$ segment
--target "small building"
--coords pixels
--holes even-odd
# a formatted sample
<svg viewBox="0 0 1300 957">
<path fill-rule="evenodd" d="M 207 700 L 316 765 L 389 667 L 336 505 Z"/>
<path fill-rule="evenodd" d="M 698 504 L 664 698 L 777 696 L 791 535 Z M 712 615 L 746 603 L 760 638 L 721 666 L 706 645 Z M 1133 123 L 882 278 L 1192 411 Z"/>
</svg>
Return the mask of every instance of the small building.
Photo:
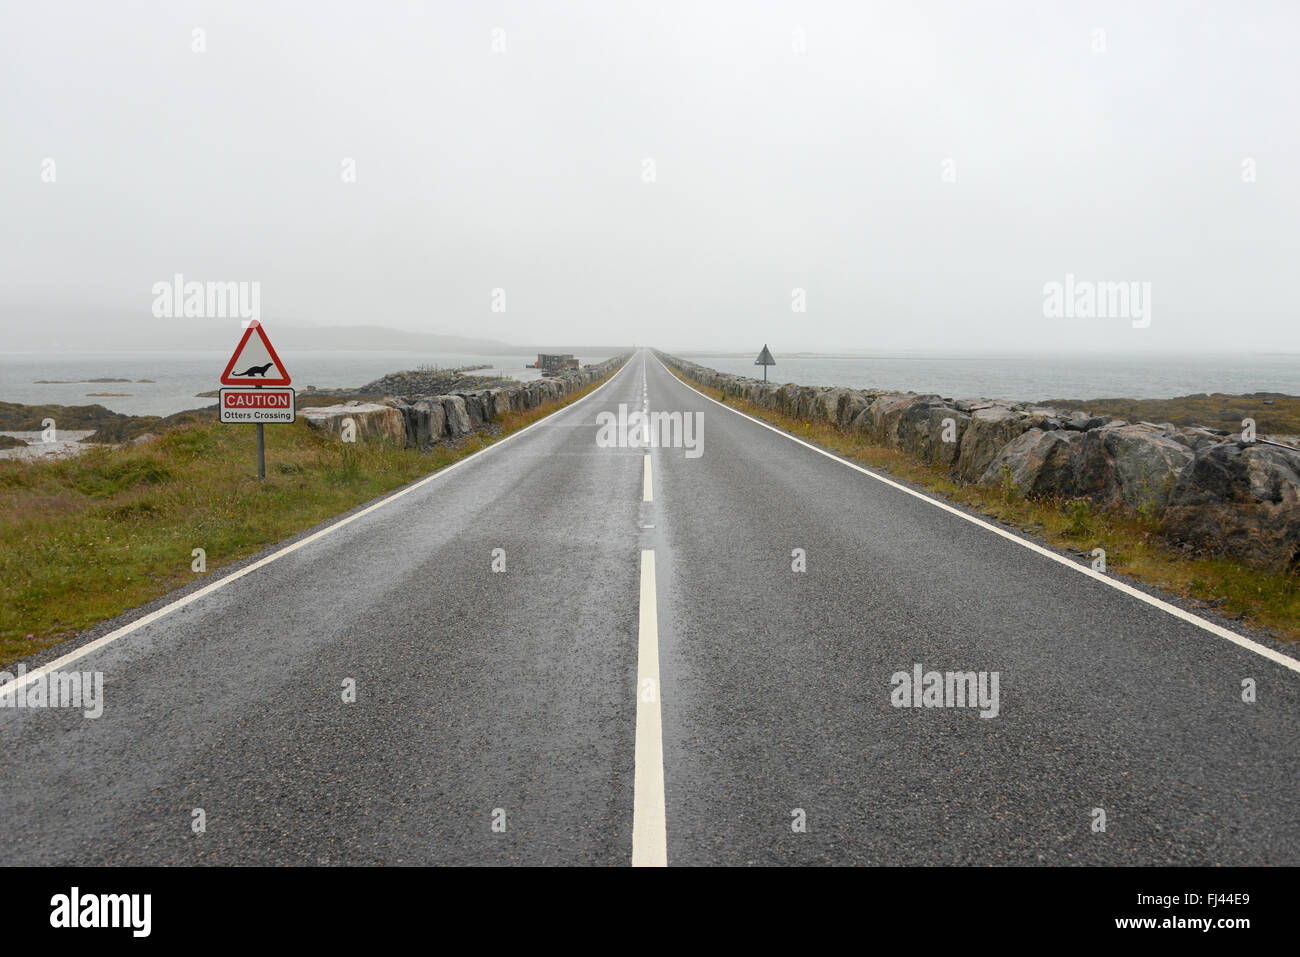
<svg viewBox="0 0 1300 957">
<path fill-rule="evenodd" d="M 537 367 L 547 371 L 558 371 L 581 368 L 577 358 L 571 354 L 538 354 Z"/>
</svg>

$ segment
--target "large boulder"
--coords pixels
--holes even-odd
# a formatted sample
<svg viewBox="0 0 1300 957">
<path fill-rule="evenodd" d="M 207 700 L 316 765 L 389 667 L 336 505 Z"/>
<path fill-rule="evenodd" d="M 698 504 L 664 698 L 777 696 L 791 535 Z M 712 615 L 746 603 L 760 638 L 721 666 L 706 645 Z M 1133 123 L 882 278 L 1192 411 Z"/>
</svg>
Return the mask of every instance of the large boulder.
<svg viewBox="0 0 1300 957">
<path fill-rule="evenodd" d="M 1073 434 L 1083 436 L 1074 451 L 1075 490 L 1064 490 L 1065 494 L 1085 495 L 1097 501 L 1112 504 L 1122 503 L 1137 509 L 1157 508 L 1164 505 L 1179 475 L 1192 459 L 1193 453 L 1189 447 L 1174 439 L 1174 429 L 1142 424 L 1113 422 L 1100 428 Z"/>
<path fill-rule="evenodd" d="M 404 416 L 407 435 L 407 446 L 421 450 L 428 450 L 433 444 L 442 440 L 446 433 L 446 419 L 443 405 L 438 399 L 425 397 L 399 406 Z"/>
<path fill-rule="evenodd" d="M 1001 449 L 1033 426 L 1026 414 L 1004 403 L 995 403 L 984 407 L 972 408 L 963 432 L 955 464 L 957 475 L 968 481 L 979 481 Z"/>
<path fill-rule="evenodd" d="M 1252 566 L 1270 571 L 1291 572 L 1300 560 L 1300 453 L 1270 446 L 1248 445 L 1233 439 L 1197 450 L 1191 463 L 1181 473 L 1169 497 L 1163 523 L 1163 533 L 1175 543 L 1184 544 L 1209 554 L 1226 553 Z"/>
<path fill-rule="evenodd" d="M 999 485 L 1009 476 L 1024 494 L 1089 498 L 1103 505 L 1123 504 L 1136 509 L 1163 507 L 1178 476 L 1193 456 L 1189 449 L 1158 427 L 1119 424 L 1085 432 L 1035 425 L 998 450 L 979 479 L 982 485 Z M 1039 422 L 1031 412 L 1026 419 Z M 1060 424 L 1057 420 L 1048 417 L 1049 423 Z"/>
<path fill-rule="evenodd" d="M 481 392 L 458 393 L 464 404 L 469 420 L 472 429 L 480 429 L 490 417 L 486 415 Z"/>
<path fill-rule="evenodd" d="M 864 393 L 858 390 L 843 390 L 840 396 L 836 414 L 836 423 L 842 429 L 849 429 L 857 416 L 870 405 L 870 401 Z"/>
<path fill-rule="evenodd" d="M 752 388 L 750 398 L 762 408 L 771 409 L 779 406 L 779 386 L 773 383 L 755 382 Z"/>
<path fill-rule="evenodd" d="M 896 393 L 878 397 L 854 417 L 850 426 L 851 430 L 862 434 L 872 441 L 892 446 L 894 438 L 893 428 L 905 407 L 916 397 L 912 393 Z"/>
<path fill-rule="evenodd" d="M 403 412 L 391 404 L 363 402 L 353 400 L 339 405 L 299 408 L 298 413 L 312 429 L 328 435 L 341 437 L 348 419 L 354 423 L 356 441 L 392 445 L 404 447 L 407 441 L 406 427 Z"/>
<path fill-rule="evenodd" d="M 786 414 L 791 415 L 795 414 L 799 389 L 797 385 L 790 383 L 784 383 L 777 389 L 777 409 Z"/>
<path fill-rule="evenodd" d="M 1046 495 L 1075 496 L 1074 452 L 1082 437 L 1080 432 L 1032 428 L 1018 436 L 998 451 L 979 480 L 984 485 L 997 486 L 1008 480 L 1014 484 L 1021 494 L 1032 497 Z"/>
<path fill-rule="evenodd" d="M 444 395 L 437 398 L 443 407 L 446 424 L 446 434 L 451 438 L 459 438 L 469 433 L 472 428 L 470 418 L 464 401 L 459 395 Z"/>
<path fill-rule="evenodd" d="M 516 409 L 516 393 L 513 389 L 501 387 L 488 390 L 485 394 L 485 408 L 490 418 L 494 420 Z"/>
<path fill-rule="evenodd" d="M 839 388 L 831 388 L 817 391 L 812 400 L 811 419 L 815 423 L 839 426 L 839 409 L 841 400 L 850 390 Z"/>
<path fill-rule="evenodd" d="M 792 414 L 801 420 L 812 421 L 815 403 L 820 390 L 812 387 L 804 386 L 796 389 Z"/>
<path fill-rule="evenodd" d="M 901 407 L 893 426 L 895 446 L 925 459 L 951 466 L 957 458 L 961 438 L 970 420 L 969 416 L 949 406 L 939 396 L 921 396 Z M 945 434 L 950 435 L 952 440 L 945 440 Z"/>
</svg>

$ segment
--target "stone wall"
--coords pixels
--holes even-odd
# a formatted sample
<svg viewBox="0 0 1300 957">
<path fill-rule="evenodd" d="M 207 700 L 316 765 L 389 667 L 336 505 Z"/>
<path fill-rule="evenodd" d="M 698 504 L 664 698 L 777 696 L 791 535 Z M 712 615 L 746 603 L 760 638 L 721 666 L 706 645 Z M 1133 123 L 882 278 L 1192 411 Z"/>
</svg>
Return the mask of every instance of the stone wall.
<svg viewBox="0 0 1300 957">
<path fill-rule="evenodd" d="M 345 420 L 351 418 L 355 424 L 357 440 L 428 451 L 435 443 L 457 439 L 483 428 L 503 413 L 526 411 L 565 397 L 609 376 L 628 360 L 623 356 L 559 374 L 512 385 L 453 394 L 421 397 L 388 397 L 379 402 L 349 402 L 337 405 L 301 408 L 297 414 L 312 428 L 330 435 L 341 435 Z"/>
<path fill-rule="evenodd" d="M 829 425 L 948 468 L 955 479 L 992 486 L 1012 482 L 1024 495 L 1087 499 L 1099 505 L 1126 508 L 1158 518 L 1166 539 L 1199 554 L 1225 555 L 1269 571 L 1291 571 L 1300 561 L 1300 452 L 1266 444 L 1244 442 L 1239 436 L 1210 429 L 1121 420 L 993 399 L 956 399 L 913 393 L 780 384 L 727 374 L 657 352 L 662 361 L 694 382 L 810 422 Z"/>
</svg>

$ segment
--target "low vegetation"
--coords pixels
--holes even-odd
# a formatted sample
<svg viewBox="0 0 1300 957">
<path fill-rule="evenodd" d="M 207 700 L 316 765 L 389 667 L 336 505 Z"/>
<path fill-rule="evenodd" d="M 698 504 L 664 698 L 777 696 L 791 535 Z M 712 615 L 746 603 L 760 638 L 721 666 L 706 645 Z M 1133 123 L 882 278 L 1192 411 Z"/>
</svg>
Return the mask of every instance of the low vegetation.
<svg viewBox="0 0 1300 957">
<path fill-rule="evenodd" d="M 1068 410 L 1082 410 L 1094 415 L 1107 415 L 1133 422 L 1142 421 L 1169 423 L 1181 427 L 1199 426 L 1230 432 L 1240 432 L 1242 419 L 1254 418 L 1258 434 L 1300 435 L 1300 397 L 1274 393 L 1256 393 L 1241 395 L 1214 393 L 1185 396 L 1169 399 L 1134 399 L 1116 398 L 1092 400 L 1054 399 L 1045 400 L 1041 405 Z"/>
</svg>

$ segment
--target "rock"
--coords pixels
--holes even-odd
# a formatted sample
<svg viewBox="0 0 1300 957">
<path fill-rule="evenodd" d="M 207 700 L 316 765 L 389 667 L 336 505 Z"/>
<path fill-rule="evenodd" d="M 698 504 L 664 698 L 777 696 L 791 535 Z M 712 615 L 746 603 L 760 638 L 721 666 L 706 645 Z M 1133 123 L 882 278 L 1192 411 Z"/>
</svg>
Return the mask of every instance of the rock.
<svg viewBox="0 0 1300 957">
<path fill-rule="evenodd" d="M 1256 568 L 1277 572 L 1293 571 L 1300 556 L 1300 453 L 1269 446 L 1247 445 L 1233 439 L 1197 450 L 1191 463 L 1181 473 L 1169 497 L 1163 524 L 1164 535 L 1177 544 L 1185 544 L 1203 552 L 1229 554 Z"/>
<path fill-rule="evenodd" d="M 1108 416 L 1092 416 L 1075 412 L 1061 420 L 1061 428 L 1074 431 L 1088 431 L 1107 425 L 1113 420 Z"/>
<path fill-rule="evenodd" d="M 477 392 L 461 393 L 458 395 L 463 401 L 471 429 L 477 429 L 482 428 L 489 418 L 485 413 L 484 403 L 481 394 Z"/>
<path fill-rule="evenodd" d="M 435 398 L 420 398 L 411 403 L 401 403 L 399 407 L 403 413 L 406 429 L 407 447 L 427 452 L 434 443 L 440 442 L 446 435 L 446 417 L 442 403 Z"/>
<path fill-rule="evenodd" d="M 1076 479 L 1078 491 L 1064 493 L 1087 495 L 1095 500 L 1112 504 L 1120 502 L 1137 509 L 1164 506 L 1179 474 L 1191 460 L 1192 452 L 1187 446 L 1176 441 L 1160 428 L 1113 423 L 1085 433 L 1076 453 Z"/>
<path fill-rule="evenodd" d="M 839 409 L 842 398 L 847 394 L 849 390 L 838 388 L 833 388 L 820 391 L 813 397 L 811 420 L 821 424 L 827 424 L 838 427 L 839 421 Z"/>
<path fill-rule="evenodd" d="M 955 465 L 958 475 L 968 481 L 979 481 L 999 451 L 1014 439 L 1032 427 L 1024 414 L 1004 404 L 995 404 L 972 412 L 963 433 Z"/>
<path fill-rule="evenodd" d="M 468 434 L 472 429 L 471 423 L 464 399 L 457 395 L 444 395 L 438 397 L 444 411 L 447 436 L 454 439 Z"/>
<path fill-rule="evenodd" d="M 517 390 L 505 388 L 489 390 L 493 398 L 492 404 L 494 417 L 506 415 L 519 410 Z"/>
<path fill-rule="evenodd" d="M 770 409 L 777 407 L 779 400 L 779 386 L 772 383 L 755 382 L 751 388 L 751 399 L 757 403 L 760 407 Z"/>
<path fill-rule="evenodd" d="M 1004 465 L 1024 495 L 1037 496 L 1087 497 L 1100 504 L 1124 504 L 1136 509 L 1163 507 L 1180 472 L 1193 455 L 1186 446 L 1157 431 L 1140 426 L 1118 426 L 1082 432 L 1072 430 L 1031 428 L 998 451 L 978 481 L 984 485 L 999 485 L 1004 479 Z"/>
<path fill-rule="evenodd" d="M 780 386 L 777 391 L 777 403 L 776 408 L 780 411 L 784 413 L 793 415 L 795 412 L 799 390 L 798 386 L 791 383 L 785 383 Z"/>
<path fill-rule="evenodd" d="M 1063 430 L 1046 431 L 1038 428 L 1032 428 L 1018 436 L 997 452 L 979 481 L 983 485 L 998 486 L 1008 479 L 1014 483 L 1022 495 L 1032 497 L 1058 494 L 1072 496 L 1075 483 L 1073 456 L 1076 447 L 1083 437 L 1081 433 Z"/>
<path fill-rule="evenodd" d="M 1224 434 L 1199 427 L 1194 427 L 1177 431 L 1170 436 L 1173 440 L 1195 451 L 1206 448 L 1224 440 Z"/>
<path fill-rule="evenodd" d="M 895 426 L 895 446 L 920 456 L 926 460 L 938 462 L 951 466 L 956 460 L 960 447 L 961 438 L 970 421 L 969 416 L 950 406 L 938 396 L 931 395 L 919 397 L 902 408 Z M 953 441 L 944 442 L 945 420 L 951 420 Z"/>
<path fill-rule="evenodd" d="M 855 418 L 870 405 L 870 401 L 863 392 L 855 390 L 843 390 L 836 412 L 836 422 L 841 429 L 846 429 L 850 428 Z"/>
<path fill-rule="evenodd" d="M 503 380 L 466 374 L 470 369 L 460 369 L 402 371 L 392 373 L 358 388 L 356 392 L 363 395 L 391 395 L 412 399 L 416 397 L 443 394 L 456 394 L 500 384 Z"/>
<path fill-rule="evenodd" d="M 356 441 L 372 442 L 402 446 L 406 446 L 406 427 L 403 412 L 394 405 L 353 401 L 341 405 L 301 408 L 297 412 L 312 428 L 330 435 L 341 435 L 344 421 L 350 417 L 355 424 Z"/>
<path fill-rule="evenodd" d="M 916 397 L 913 393 L 895 393 L 875 398 L 866 409 L 855 418 L 852 424 L 853 430 L 864 434 L 874 442 L 890 445 L 896 444 L 897 437 L 895 429 L 902 412 Z"/>
</svg>

